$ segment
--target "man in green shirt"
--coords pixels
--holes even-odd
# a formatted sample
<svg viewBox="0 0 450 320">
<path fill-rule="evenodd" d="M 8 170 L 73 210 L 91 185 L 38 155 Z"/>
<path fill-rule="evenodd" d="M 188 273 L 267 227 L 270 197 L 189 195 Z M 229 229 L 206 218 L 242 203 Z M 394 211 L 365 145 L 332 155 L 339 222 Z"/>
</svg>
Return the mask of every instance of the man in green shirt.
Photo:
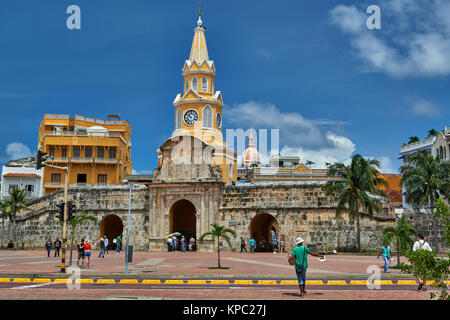
<svg viewBox="0 0 450 320">
<path fill-rule="evenodd" d="M 309 254 L 316 257 L 324 258 L 324 256 L 316 254 L 312 252 L 307 248 L 303 247 L 304 240 L 300 237 L 296 238 L 297 247 L 292 250 L 292 255 L 296 257 L 295 268 L 298 280 L 300 292 L 300 297 L 306 294 L 305 286 L 306 278 L 306 271 L 308 267 L 307 259 L 307 255 Z"/>
</svg>

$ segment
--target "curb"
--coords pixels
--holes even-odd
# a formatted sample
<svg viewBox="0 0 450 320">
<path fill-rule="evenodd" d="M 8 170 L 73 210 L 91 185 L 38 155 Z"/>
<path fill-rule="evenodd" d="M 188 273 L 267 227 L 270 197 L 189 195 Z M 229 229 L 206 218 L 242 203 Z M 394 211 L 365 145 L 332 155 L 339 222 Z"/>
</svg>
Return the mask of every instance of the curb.
<svg viewBox="0 0 450 320">
<path fill-rule="evenodd" d="M 298 280 L 233 280 L 211 280 L 191 279 L 187 280 L 177 279 L 169 279 L 165 280 L 155 279 L 120 279 L 102 278 L 98 279 L 86 278 L 73 280 L 68 278 L 57 278 L 53 279 L 47 278 L 0 278 L 0 283 L 62 283 L 97 284 L 125 284 L 136 285 L 140 284 L 173 285 L 249 285 L 298 285 Z M 376 280 L 370 283 L 366 280 L 352 280 L 348 281 L 342 280 L 328 280 L 325 282 L 322 280 L 307 280 L 305 285 L 319 285 L 336 286 L 359 285 L 367 285 L 371 284 L 376 285 L 417 285 L 416 280 Z M 427 281 L 427 284 L 438 284 L 434 281 Z M 443 281 L 448 285 L 450 285 L 450 281 Z"/>
</svg>

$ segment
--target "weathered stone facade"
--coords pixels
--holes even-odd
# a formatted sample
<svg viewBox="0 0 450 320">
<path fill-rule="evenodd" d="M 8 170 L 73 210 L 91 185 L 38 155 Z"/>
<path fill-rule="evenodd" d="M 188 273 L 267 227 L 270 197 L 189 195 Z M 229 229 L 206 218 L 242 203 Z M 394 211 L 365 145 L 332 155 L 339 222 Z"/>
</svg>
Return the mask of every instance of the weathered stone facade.
<svg viewBox="0 0 450 320">
<path fill-rule="evenodd" d="M 323 243 L 329 250 L 355 247 L 355 226 L 349 223 L 347 215 L 343 213 L 340 217 L 336 217 L 335 212 L 336 199 L 325 196 L 322 183 L 293 182 L 289 183 L 227 184 L 216 181 L 194 182 L 158 182 L 136 188 L 132 192 L 130 243 L 138 250 L 150 250 L 155 251 L 166 250 L 165 236 L 174 230 L 170 230 L 178 221 L 173 221 L 175 213 L 170 211 L 178 201 L 189 201 L 195 209 L 195 235 L 197 239 L 210 228 L 210 224 L 214 222 L 233 229 L 237 232 L 237 236 L 233 241 L 233 248 L 239 248 L 240 236 L 249 241 L 252 221 L 257 216 L 265 215 L 274 219 L 278 233 L 282 232 L 286 234 L 287 247 L 291 246 L 296 236 L 302 236 L 306 243 Z M 19 215 L 17 229 L 18 241 L 27 242 L 27 247 L 43 247 L 47 238 L 55 239 L 62 236 L 62 226 L 55 217 L 56 203 L 62 202 L 63 192 L 56 192 L 33 202 L 24 212 Z M 97 216 L 100 222 L 105 217 L 112 214 L 120 218 L 123 225 L 123 235 L 126 236 L 129 188 L 124 186 L 69 189 L 69 197 L 78 209 Z M 384 204 L 384 211 L 382 215 L 370 218 L 363 215 L 361 219 L 361 243 L 363 248 L 376 248 L 381 244 L 381 229 L 396 222 L 394 214 L 389 204 Z M 86 223 L 78 234 L 94 242 L 101 236 L 101 224 Z M 200 251 L 214 251 L 213 241 L 205 241 L 197 246 Z"/>
</svg>

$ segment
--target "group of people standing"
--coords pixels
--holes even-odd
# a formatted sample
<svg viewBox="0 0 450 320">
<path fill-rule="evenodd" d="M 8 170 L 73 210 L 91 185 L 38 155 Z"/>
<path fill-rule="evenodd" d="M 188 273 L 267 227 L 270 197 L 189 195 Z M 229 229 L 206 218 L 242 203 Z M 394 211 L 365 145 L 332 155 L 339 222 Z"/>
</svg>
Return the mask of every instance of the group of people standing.
<svg viewBox="0 0 450 320">
<path fill-rule="evenodd" d="M 271 247 L 271 252 L 276 253 L 279 251 L 278 246 L 278 242 L 277 238 L 272 238 Z M 256 241 L 253 237 L 249 241 L 249 242 L 251 253 L 254 253 L 256 249 Z M 266 249 L 266 242 L 264 238 L 262 238 L 259 243 L 259 247 L 260 251 L 264 252 Z M 246 241 L 241 236 L 241 248 L 240 252 L 248 252 L 246 246 Z"/>
<path fill-rule="evenodd" d="M 187 241 L 185 237 L 183 235 L 179 240 L 175 235 L 171 237 L 169 236 L 167 239 L 168 252 L 175 252 L 179 250 L 182 252 L 186 252 L 187 247 L 190 251 L 192 251 L 196 250 L 196 241 L 192 236 L 190 239 L 188 244 Z"/>
<path fill-rule="evenodd" d="M 49 258 L 51 253 L 52 248 L 55 248 L 54 257 L 60 256 L 60 251 L 62 244 L 58 237 L 53 243 L 50 238 L 49 238 L 46 243 L 45 246 L 47 250 L 48 256 Z"/>
</svg>

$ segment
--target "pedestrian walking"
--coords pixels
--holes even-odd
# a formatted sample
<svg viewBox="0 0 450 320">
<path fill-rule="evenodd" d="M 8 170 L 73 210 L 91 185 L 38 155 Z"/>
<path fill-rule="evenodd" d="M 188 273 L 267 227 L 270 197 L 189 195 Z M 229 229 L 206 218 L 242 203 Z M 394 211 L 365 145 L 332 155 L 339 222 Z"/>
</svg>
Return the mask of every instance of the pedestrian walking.
<svg viewBox="0 0 450 320">
<path fill-rule="evenodd" d="M 104 237 L 104 249 L 106 254 L 108 254 L 108 249 L 109 241 L 106 235 Z"/>
<path fill-rule="evenodd" d="M 278 240 L 277 236 L 273 230 L 272 231 L 272 245 L 271 243 L 273 253 L 276 254 L 278 250 Z"/>
<path fill-rule="evenodd" d="M 184 236 L 182 236 L 181 241 L 181 250 L 182 252 L 186 252 L 186 241 Z"/>
<path fill-rule="evenodd" d="M 121 246 L 121 241 L 122 239 L 120 235 L 115 239 L 116 241 L 116 254 L 120 254 Z"/>
<path fill-rule="evenodd" d="M 307 293 L 305 288 L 306 278 L 306 274 L 308 266 L 307 259 L 307 255 L 310 254 L 317 257 L 324 258 L 324 256 L 313 253 L 307 248 L 306 249 L 303 245 L 304 240 L 299 236 L 296 240 L 297 247 L 292 250 L 292 255 L 295 256 L 295 269 L 299 285 L 300 292 L 300 296 L 304 296 Z"/>
<path fill-rule="evenodd" d="M 46 249 L 47 249 L 48 257 L 49 259 L 51 252 L 51 250 L 53 245 L 51 239 L 49 238 L 45 245 Z"/>
<path fill-rule="evenodd" d="M 252 255 L 255 251 L 256 242 L 255 239 L 251 238 L 249 241 L 249 242 L 251 249 L 251 250 Z"/>
<path fill-rule="evenodd" d="M 84 265 L 84 261 L 85 257 L 84 254 L 84 239 L 80 239 L 82 240 L 77 244 L 78 256 L 78 258 L 77 265 L 80 266 L 80 260 L 82 264 L 83 267 Z"/>
<path fill-rule="evenodd" d="M 170 252 L 174 249 L 172 247 L 173 241 L 174 240 L 170 237 L 169 236 L 167 240 L 168 252 Z"/>
<path fill-rule="evenodd" d="M 177 243 L 178 241 L 175 235 L 174 237 L 173 235 L 172 240 L 173 240 L 172 247 L 174 252 L 178 251 L 177 250 L 178 243 Z"/>
<path fill-rule="evenodd" d="M 104 240 L 102 236 L 99 241 L 100 251 L 98 257 L 100 257 L 104 258 Z"/>
<path fill-rule="evenodd" d="M 55 252 L 54 257 L 58 256 L 59 258 L 60 254 L 61 242 L 58 237 L 54 243 Z"/>
<path fill-rule="evenodd" d="M 262 239 L 260 241 L 260 246 L 261 252 L 264 252 L 265 250 L 265 241 L 266 240 Z"/>
<path fill-rule="evenodd" d="M 91 246 L 88 240 L 85 240 L 85 242 L 83 246 L 82 247 L 84 248 L 85 264 L 87 264 L 87 268 L 89 268 L 90 257 L 91 255 Z"/>
<path fill-rule="evenodd" d="M 390 246 L 386 243 L 388 242 L 384 242 L 384 243 L 378 254 L 377 259 L 379 258 L 380 254 L 382 254 L 383 259 L 385 263 L 384 267 L 384 271 L 385 273 L 389 273 L 389 269 L 388 264 L 390 260 Z"/>
<path fill-rule="evenodd" d="M 423 250 L 432 251 L 432 249 L 430 245 L 424 239 L 424 238 L 423 234 L 418 234 L 416 241 L 413 246 L 413 251 L 415 252 L 418 250 Z M 418 290 L 419 291 L 426 291 L 426 283 L 427 279 L 420 279 L 418 275 L 415 275 L 415 276 L 419 283 Z"/>
<path fill-rule="evenodd" d="M 243 237 L 241 237 L 241 252 L 240 250 L 241 254 L 245 249 L 245 252 L 248 252 L 246 248 L 246 243 Z"/>
<path fill-rule="evenodd" d="M 191 236 L 189 246 L 191 251 L 195 250 L 195 239 L 192 237 Z"/>
</svg>

